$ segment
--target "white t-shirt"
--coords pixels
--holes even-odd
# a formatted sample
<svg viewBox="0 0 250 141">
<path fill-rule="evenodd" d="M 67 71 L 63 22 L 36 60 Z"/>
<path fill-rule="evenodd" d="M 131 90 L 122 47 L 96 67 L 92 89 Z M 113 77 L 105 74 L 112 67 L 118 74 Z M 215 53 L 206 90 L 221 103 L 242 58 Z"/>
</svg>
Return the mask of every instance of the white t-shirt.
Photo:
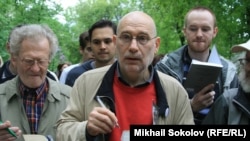
<svg viewBox="0 0 250 141">
<path fill-rule="evenodd" d="M 59 82 L 57 75 L 53 72 L 49 70 L 47 70 L 56 80 L 55 81 Z"/>
<path fill-rule="evenodd" d="M 68 74 L 70 70 L 80 65 L 82 63 L 77 63 L 79 64 L 74 64 L 69 66 L 64 69 L 63 70 L 59 79 L 59 82 L 65 84 L 66 79 Z"/>
</svg>

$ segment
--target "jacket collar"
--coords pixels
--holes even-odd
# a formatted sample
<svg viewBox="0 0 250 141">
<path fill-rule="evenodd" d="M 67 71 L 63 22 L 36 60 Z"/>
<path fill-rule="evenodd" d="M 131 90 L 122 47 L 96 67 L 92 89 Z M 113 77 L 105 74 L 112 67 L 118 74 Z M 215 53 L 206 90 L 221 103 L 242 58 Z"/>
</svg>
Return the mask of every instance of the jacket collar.
<svg viewBox="0 0 250 141">
<path fill-rule="evenodd" d="M 118 62 L 116 61 L 110 68 L 104 76 L 104 77 L 100 86 L 97 92 L 96 96 L 102 96 L 104 101 L 104 102 L 108 104 L 111 111 L 115 113 L 114 95 L 113 90 L 113 85 L 109 85 L 112 84 L 113 84 L 114 76 L 117 65 Z M 157 105 L 159 109 L 159 115 L 163 117 L 165 117 L 165 113 L 169 106 L 168 105 L 165 92 L 164 91 L 160 82 L 160 80 L 158 74 L 156 70 L 154 70 L 153 79 L 154 83 L 155 81 L 156 93 L 157 101 Z"/>
<path fill-rule="evenodd" d="M 18 81 L 19 77 L 17 75 L 16 77 L 6 82 L 5 81 L 6 91 L 7 92 L 9 93 L 6 96 L 8 101 L 14 97 L 15 96 L 21 97 L 21 96 L 18 90 Z M 61 100 L 60 93 L 60 89 L 57 85 L 58 82 L 55 81 L 47 77 L 48 81 L 49 89 L 48 93 L 47 98 L 50 102 L 53 102 L 57 100 Z"/>
<path fill-rule="evenodd" d="M 233 98 L 233 102 L 235 105 L 239 105 L 237 107 L 242 111 L 250 118 L 250 101 L 248 96 L 247 98 L 247 93 L 244 92 L 241 86 L 239 86 L 239 89 L 237 95 Z"/>
</svg>

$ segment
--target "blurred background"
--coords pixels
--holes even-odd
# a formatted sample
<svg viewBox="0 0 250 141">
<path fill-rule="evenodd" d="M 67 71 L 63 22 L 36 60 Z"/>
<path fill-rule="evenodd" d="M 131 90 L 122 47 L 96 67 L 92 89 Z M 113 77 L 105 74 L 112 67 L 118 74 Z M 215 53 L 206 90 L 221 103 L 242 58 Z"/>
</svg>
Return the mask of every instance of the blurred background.
<svg viewBox="0 0 250 141">
<path fill-rule="evenodd" d="M 55 71 L 58 64 L 62 62 L 68 61 L 72 63 L 77 63 L 81 60 L 81 56 L 79 52 L 79 48 L 78 37 L 82 32 L 87 30 L 94 22 L 100 19 L 109 19 L 117 23 L 123 15 L 131 11 L 138 10 L 146 12 L 153 17 L 156 23 L 158 31 L 158 34 L 161 38 L 161 45 L 158 54 L 165 54 L 174 50 L 185 44 L 185 39 L 182 32 L 184 17 L 189 9 L 195 6 L 207 6 L 215 12 L 219 29 L 218 35 L 214 41 L 220 54 L 231 60 L 232 56 L 230 49 L 233 45 L 245 42 L 249 39 L 250 27 L 250 3 L 246 0 L 218 0 L 214 1 L 208 0 L 196 0 L 192 1 L 188 0 L 118 0 L 0 0 L 0 24 L 1 28 L 0 35 L 0 45 L 1 49 L 0 54 L 4 61 L 8 59 L 9 55 L 6 50 L 5 46 L 11 29 L 15 26 L 21 24 L 34 23 L 47 24 L 53 29 L 57 36 L 59 41 L 59 49 L 56 56 L 49 66 L 50 70 Z"/>
</svg>

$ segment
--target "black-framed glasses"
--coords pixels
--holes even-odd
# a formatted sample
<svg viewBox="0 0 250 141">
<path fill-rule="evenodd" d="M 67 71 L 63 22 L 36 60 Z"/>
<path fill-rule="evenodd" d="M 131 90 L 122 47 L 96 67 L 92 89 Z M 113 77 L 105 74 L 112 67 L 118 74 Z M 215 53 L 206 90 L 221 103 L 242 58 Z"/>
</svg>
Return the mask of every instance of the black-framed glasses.
<svg viewBox="0 0 250 141">
<path fill-rule="evenodd" d="M 245 66 L 246 65 L 250 65 L 250 59 L 244 58 L 242 58 L 237 61 L 239 61 L 241 65 Z"/>
<path fill-rule="evenodd" d="M 39 65 L 37 66 L 44 67 L 48 67 L 49 63 L 49 59 L 34 59 L 28 58 L 24 58 L 20 61 L 22 61 L 24 65 L 31 67 L 32 66 L 36 63 Z"/>
<path fill-rule="evenodd" d="M 137 42 L 137 44 L 144 45 L 145 45 L 151 40 L 157 37 L 158 36 L 156 36 L 152 38 L 148 37 L 150 36 L 144 35 L 139 35 L 135 37 L 131 36 L 133 35 L 127 34 L 123 34 L 119 36 L 119 38 L 123 44 L 130 44 L 134 38 Z"/>
</svg>

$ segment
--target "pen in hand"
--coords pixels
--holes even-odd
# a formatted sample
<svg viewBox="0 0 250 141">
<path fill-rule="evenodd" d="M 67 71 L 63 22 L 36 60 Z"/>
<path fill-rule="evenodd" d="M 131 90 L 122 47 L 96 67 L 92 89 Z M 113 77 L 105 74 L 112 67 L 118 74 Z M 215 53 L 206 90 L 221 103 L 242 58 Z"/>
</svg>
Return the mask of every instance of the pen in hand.
<svg viewBox="0 0 250 141">
<path fill-rule="evenodd" d="M 17 136 L 13 130 L 9 128 L 5 128 L 9 133 L 10 134 L 14 137 L 18 138 L 17 137 Z M 0 119 L 0 124 L 4 124 L 3 123 Z"/>
<path fill-rule="evenodd" d="M 97 99 L 98 103 L 102 106 L 100 107 L 106 108 L 106 107 L 100 97 L 101 96 L 97 96 Z M 115 122 L 116 127 L 120 128 L 118 127 L 120 127 L 118 123 L 119 122 Z"/>
</svg>

